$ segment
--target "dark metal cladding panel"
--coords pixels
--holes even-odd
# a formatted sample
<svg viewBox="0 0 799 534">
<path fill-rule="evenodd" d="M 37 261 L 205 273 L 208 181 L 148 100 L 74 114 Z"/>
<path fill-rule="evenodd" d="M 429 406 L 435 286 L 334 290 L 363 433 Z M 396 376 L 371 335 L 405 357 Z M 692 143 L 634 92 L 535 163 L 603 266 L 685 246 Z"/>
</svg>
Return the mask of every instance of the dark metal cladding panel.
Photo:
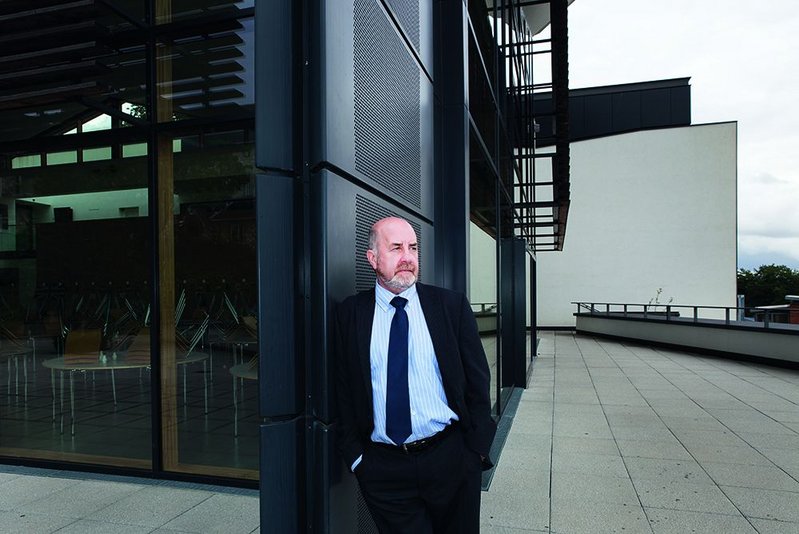
<svg viewBox="0 0 799 534">
<path fill-rule="evenodd" d="M 501 245 L 502 265 L 502 271 L 500 279 L 502 298 L 501 302 L 502 328 L 502 387 L 508 387 L 513 386 L 526 387 L 526 372 L 527 368 L 526 353 L 526 263 L 525 259 L 526 255 L 525 242 L 519 238 L 504 238 Z"/>
<path fill-rule="evenodd" d="M 671 124 L 671 106 L 670 89 L 661 89 L 646 91 L 641 94 L 642 103 L 641 128 L 651 128 Z"/>
<path fill-rule="evenodd" d="M 256 91 L 259 104 L 256 108 L 256 166 L 262 169 L 291 170 L 293 166 L 293 115 L 295 91 L 293 83 L 292 11 L 294 2 L 280 1 L 270 3 L 269 9 L 256 9 L 255 26 L 255 54 L 257 65 L 255 76 Z"/>
<path fill-rule="evenodd" d="M 311 430 L 314 464 L 311 471 L 315 477 L 311 488 L 313 500 L 320 504 L 315 509 L 313 520 L 314 525 L 311 531 L 323 531 L 315 525 L 327 525 L 330 534 L 377 534 L 377 530 L 359 488 L 355 478 L 336 451 L 335 444 L 335 426 L 326 425 L 313 421 Z"/>
<path fill-rule="evenodd" d="M 639 92 L 624 92 L 612 95 L 613 117 L 613 124 L 612 126 L 615 131 L 627 131 L 632 130 L 638 127 L 641 121 L 641 96 Z"/>
<path fill-rule="evenodd" d="M 298 470 L 301 453 L 300 447 L 304 439 L 303 417 L 260 426 L 260 523 L 264 532 L 300 532 L 304 530 L 299 528 L 300 500 L 298 477 Z"/>
<path fill-rule="evenodd" d="M 322 31 L 318 55 L 324 59 L 317 77 L 322 125 L 314 150 L 314 165 L 325 162 L 344 171 L 358 181 L 429 219 L 433 219 L 433 92 L 431 82 L 401 36 L 400 30 L 378 0 L 352 0 L 348 3 L 327 1 L 323 10 Z"/>
<path fill-rule="evenodd" d="M 670 93 L 671 121 L 671 125 L 686 125 L 691 123 L 691 90 L 689 85 L 672 88 Z"/>
<path fill-rule="evenodd" d="M 293 224 L 294 216 L 294 180 L 290 177 L 259 174 L 256 178 L 256 196 L 258 253 L 259 321 L 259 397 L 260 415 L 266 417 L 281 416 L 296 413 L 299 409 L 296 397 L 295 333 L 294 234 Z"/>
<path fill-rule="evenodd" d="M 420 131 L 421 113 L 420 90 L 421 74 L 418 65 L 395 32 L 391 22 L 374 0 L 354 0 L 354 114 L 355 136 L 355 169 L 374 180 L 397 196 L 417 208 L 421 207 L 421 140 Z"/>
<path fill-rule="evenodd" d="M 612 114 L 611 95 L 605 95 L 585 96 L 585 135 L 589 136 L 598 136 L 605 132 L 612 130 Z"/>
<path fill-rule="evenodd" d="M 433 15 L 433 2 L 425 0 L 385 0 L 398 23 L 401 30 L 419 57 L 428 74 L 432 77 L 433 67 L 432 27 Z"/>
<path fill-rule="evenodd" d="M 420 49 L 420 0 L 387 0 L 387 3 L 398 21 L 406 36 L 416 50 Z M 427 5 L 432 5 L 432 2 L 422 2 Z"/>
</svg>

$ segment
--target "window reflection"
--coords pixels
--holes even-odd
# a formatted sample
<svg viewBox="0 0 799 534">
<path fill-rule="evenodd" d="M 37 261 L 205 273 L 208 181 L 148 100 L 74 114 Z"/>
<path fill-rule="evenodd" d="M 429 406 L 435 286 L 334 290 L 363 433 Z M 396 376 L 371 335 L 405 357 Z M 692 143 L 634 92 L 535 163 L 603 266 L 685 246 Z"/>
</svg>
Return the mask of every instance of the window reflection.
<svg viewBox="0 0 799 534">
<path fill-rule="evenodd" d="M 0 202 L 8 213 L 8 225 L 0 230 L 0 272 L 3 280 L 0 298 L 0 372 L 5 372 L 6 394 L 1 396 L 0 454 L 104 463 L 133 467 L 150 467 L 151 435 L 149 362 L 135 361 L 130 352 L 147 326 L 151 293 L 148 266 L 150 250 L 147 220 L 146 168 L 103 167 L 101 180 L 91 180 L 98 164 L 87 157 L 79 164 L 76 151 L 47 153 L 43 161 L 40 156 L 5 157 L 11 167 L 0 175 Z M 83 154 L 107 154 L 107 148 L 84 148 Z M 136 207 L 138 216 L 122 218 L 124 208 Z M 141 351 L 149 357 L 149 335 L 144 334 Z"/>
<path fill-rule="evenodd" d="M 497 404 L 497 381 L 499 377 L 497 343 L 497 287 L 496 264 L 496 240 L 476 225 L 470 222 L 470 300 L 488 362 L 490 373 L 490 395 L 493 407 Z"/>
<path fill-rule="evenodd" d="M 155 1 L 159 42 L 148 52 L 149 27 L 144 3 L 125 0 L 102 2 L 51 2 L 53 8 L 31 14 L 29 6 L 3 8 L 4 22 L 9 22 L 0 60 L 0 134 L 0 456 L 53 459 L 150 469 L 154 449 L 166 470 L 257 479 L 257 331 L 253 145 L 253 2 L 190 2 L 163 0 Z M 147 60 L 155 62 L 157 97 L 151 108 Z M 51 28 L 47 39 L 29 39 L 26 32 Z M 154 251 L 159 259 L 160 284 L 153 288 Z M 161 383 L 151 383 L 153 366 L 160 365 Z M 160 400 L 159 418 L 153 420 L 152 398 Z M 153 427 L 165 437 L 154 448 Z"/>
</svg>

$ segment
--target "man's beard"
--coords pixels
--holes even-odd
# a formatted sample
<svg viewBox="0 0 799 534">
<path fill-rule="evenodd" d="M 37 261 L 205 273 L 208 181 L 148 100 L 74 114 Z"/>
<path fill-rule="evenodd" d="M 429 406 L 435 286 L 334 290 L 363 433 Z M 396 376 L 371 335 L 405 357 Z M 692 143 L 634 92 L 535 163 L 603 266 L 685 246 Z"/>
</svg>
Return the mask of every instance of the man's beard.
<svg viewBox="0 0 799 534">
<path fill-rule="evenodd" d="M 404 272 L 397 273 L 390 279 L 383 278 L 383 281 L 386 286 L 394 290 L 403 291 L 409 288 L 415 284 L 417 280 L 417 276 L 413 273 L 409 271 L 402 271 Z"/>
</svg>

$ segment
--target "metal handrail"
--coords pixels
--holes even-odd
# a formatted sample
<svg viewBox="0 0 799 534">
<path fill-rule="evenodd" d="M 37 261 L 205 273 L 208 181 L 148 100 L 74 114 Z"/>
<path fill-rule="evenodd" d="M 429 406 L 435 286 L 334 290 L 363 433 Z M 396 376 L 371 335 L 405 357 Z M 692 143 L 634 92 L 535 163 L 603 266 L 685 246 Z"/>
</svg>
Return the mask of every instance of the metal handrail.
<svg viewBox="0 0 799 534">
<path fill-rule="evenodd" d="M 660 320 L 671 321 L 675 318 L 680 317 L 680 310 L 691 310 L 690 317 L 695 323 L 702 321 L 723 320 L 711 317 L 700 317 L 700 310 L 724 311 L 723 321 L 726 326 L 736 322 L 744 322 L 758 324 L 762 324 L 764 328 L 769 328 L 774 321 L 775 316 L 789 313 L 789 309 L 769 309 L 761 307 L 716 306 L 708 305 L 686 305 L 651 303 L 594 302 L 590 301 L 571 301 L 577 308 L 576 314 L 580 314 L 629 317 L 631 315 L 643 315 L 644 319 Z M 764 320 L 760 321 L 755 320 L 754 314 L 762 314 Z M 734 309 L 735 313 L 731 314 Z"/>
</svg>

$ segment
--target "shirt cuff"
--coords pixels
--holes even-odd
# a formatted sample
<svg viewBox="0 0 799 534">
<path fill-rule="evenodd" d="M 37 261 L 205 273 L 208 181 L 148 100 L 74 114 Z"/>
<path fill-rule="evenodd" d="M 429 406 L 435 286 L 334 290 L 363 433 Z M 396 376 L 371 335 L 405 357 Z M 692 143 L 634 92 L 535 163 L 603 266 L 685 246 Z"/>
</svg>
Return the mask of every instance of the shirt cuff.
<svg viewBox="0 0 799 534">
<path fill-rule="evenodd" d="M 357 467 L 361 462 L 363 457 L 363 455 L 360 455 L 353 463 L 351 467 L 351 471 L 354 472 Z"/>
</svg>

